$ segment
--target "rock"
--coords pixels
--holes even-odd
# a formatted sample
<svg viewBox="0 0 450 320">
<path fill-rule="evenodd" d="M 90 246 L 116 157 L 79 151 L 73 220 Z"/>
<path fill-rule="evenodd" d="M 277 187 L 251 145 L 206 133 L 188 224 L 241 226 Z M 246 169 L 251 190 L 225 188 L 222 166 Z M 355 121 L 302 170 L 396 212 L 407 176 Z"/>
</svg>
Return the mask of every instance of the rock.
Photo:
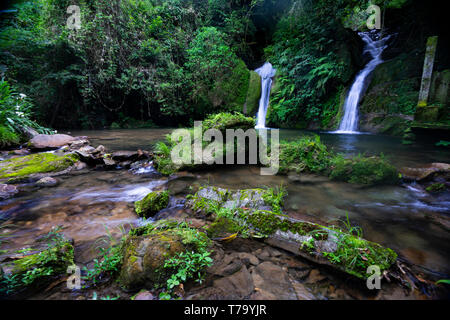
<svg viewBox="0 0 450 320">
<path fill-rule="evenodd" d="M 30 144 L 30 148 L 35 149 L 56 149 L 65 145 L 69 145 L 76 140 L 76 138 L 68 135 L 62 134 L 49 135 L 43 134 L 38 134 L 31 139 L 29 143 Z"/>
<path fill-rule="evenodd" d="M 146 217 L 150 217 L 167 207 L 169 200 L 169 195 L 168 191 L 156 191 L 149 193 L 144 199 L 135 202 L 135 208 L 136 212 L 139 216 Z"/>
<path fill-rule="evenodd" d="M 163 267 L 165 260 L 177 254 L 185 251 L 185 247 L 182 242 L 180 237 L 169 231 L 164 231 L 147 237 L 143 236 L 131 236 L 125 241 L 124 248 L 124 254 L 123 263 L 119 279 L 121 286 L 126 290 L 131 290 L 148 285 L 150 287 L 164 282 L 165 278 L 163 272 L 157 272 Z"/>
<path fill-rule="evenodd" d="M 18 150 L 14 150 L 10 152 L 12 154 L 22 156 L 31 154 L 29 153 L 31 152 L 27 149 L 20 149 Z"/>
<path fill-rule="evenodd" d="M 307 284 L 313 284 L 321 281 L 327 278 L 327 277 L 321 274 L 319 270 L 315 269 L 313 269 L 309 274 L 309 275 L 306 281 Z"/>
<path fill-rule="evenodd" d="M 10 278 L 14 277 L 17 285 L 11 287 L 12 291 L 6 294 L 9 295 L 19 292 L 21 295 L 31 289 L 39 288 L 49 284 L 58 276 L 67 275 L 67 267 L 74 264 L 73 245 L 68 241 L 63 239 L 52 242 L 49 246 L 42 250 L 31 250 L 30 254 L 16 258 L 8 259 L 8 261 L 0 265 L 0 270 L 3 270 Z M 4 293 L 0 289 L 0 298 Z M 2 275 L 0 273 L 0 280 Z"/>
<path fill-rule="evenodd" d="M 61 173 L 75 164 L 78 160 L 78 156 L 74 154 L 65 154 L 61 156 L 53 153 L 38 153 L 12 159 L 6 160 L 0 162 L 0 179 L 24 179 L 35 178 L 39 179 L 45 176 L 49 176 Z"/>
<path fill-rule="evenodd" d="M 70 149 L 75 150 L 79 149 L 90 144 L 89 140 L 85 139 L 74 140 L 70 145 Z"/>
<path fill-rule="evenodd" d="M 221 278 L 213 281 L 213 287 L 217 288 L 221 290 L 226 293 L 226 299 L 240 300 L 250 296 L 254 289 L 252 277 L 247 268 L 243 265 L 240 270 L 227 277 Z"/>
<path fill-rule="evenodd" d="M 255 290 L 262 292 L 268 297 L 273 296 L 280 300 L 295 300 L 297 297 L 294 289 L 292 285 L 286 272 L 279 266 L 272 263 L 272 262 L 267 261 L 256 266 L 252 272 L 252 276 L 253 282 L 255 286 Z"/>
<path fill-rule="evenodd" d="M 22 133 L 27 139 L 31 139 L 40 134 L 37 131 L 30 127 L 24 126 L 20 126 L 19 129 Z"/>
<path fill-rule="evenodd" d="M 293 280 L 292 285 L 293 287 L 297 296 L 297 299 L 300 300 L 316 300 L 316 297 L 311 293 L 309 291 L 305 286 L 298 282 L 294 281 Z"/>
<path fill-rule="evenodd" d="M 83 162 L 79 161 L 75 163 L 74 166 L 76 170 L 82 170 L 86 168 L 87 168 L 87 164 Z"/>
<path fill-rule="evenodd" d="M 194 229 L 181 226 L 175 221 L 161 221 L 131 230 L 124 242 L 122 246 L 123 261 L 119 277 L 119 282 L 122 288 L 126 290 L 136 290 L 144 287 L 151 288 L 161 285 L 165 285 L 167 280 L 175 270 L 164 268 L 166 261 L 178 254 L 186 251 L 198 253 L 200 249 L 204 250 L 204 245 L 208 245 L 209 241 L 205 234 Z"/>
<path fill-rule="evenodd" d="M 242 261 L 242 262 L 248 266 L 250 265 L 254 265 L 255 266 L 259 264 L 259 259 L 255 256 L 249 253 L 245 252 L 240 252 L 239 251 L 238 256 Z"/>
<path fill-rule="evenodd" d="M 99 145 L 95 150 L 94 154 L 95 153 L 105 153 L 106 149 L 103 145 Z"/>
<path fill-rule="evenodd" d="M 113 153 L 111 157 L 113 160 L 121 162 L 122 161 L 133 161 L 138 160 L 140 156 L 138 152 L 136 151 L 117 151 Z"/>
<path fill-rule="evenodd" d="M 3 200 L 7 199 L 12 197 L 19 192 L 18 188 L 16 186 L 7 184 L 0 184 L 0 199 Z"/>
<path fill-rule="evenodd" d="M 156 297 L 150 292 L 146 290 L 141 290 L 140 292 L 136 294 L 132 300 L 156 300 Z"/>
<path fill-rule="evenodd" d="M 113 167 L 117 166 L 116 162 L 113 160 L 109 158 L 106 157 L 102 159 L 104 164 L 108 167 Z"/>
<path fill-rule="evenodd" d="M 50 177 L 44 177 L 36 182 L 36 185 L 40 187 L 53 187 L 57 185 L 59 181 L 54 178 Z"/>
<path fill-rule="evenodd" d="M 414 168 L 404 167 L 399 170 L 402 175 L 404 179 L 409 180 L 416 181 L 420 182 L 433 179 L 437 176 L 444 176 L 448 182 L 449 178 L 450 172 L 450 164 L 444 163 L 431 163 L 420 167 Z"/>
</svg>

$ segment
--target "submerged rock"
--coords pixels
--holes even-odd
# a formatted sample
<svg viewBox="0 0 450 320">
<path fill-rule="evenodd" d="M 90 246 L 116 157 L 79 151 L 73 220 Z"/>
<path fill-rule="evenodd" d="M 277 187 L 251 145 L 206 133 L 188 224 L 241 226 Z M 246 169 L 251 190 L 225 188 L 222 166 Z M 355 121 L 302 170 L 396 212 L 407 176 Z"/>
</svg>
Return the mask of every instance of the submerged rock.
<svg viewBox="0 0 450 320">
<path fill-rule="evenodd" d="M 166 208 L 169 202 L 169 195 L 168 191 L 156 191 L 149 193 L 144 199 L 135 202 L 135 209 L 137 214 L 142 217 L 148 217 L 152 216 L 160 211 L 165 208 Z"/>
<path fill-rule="evenodd" d="M 18 188 L 16 186 L 12 185 L 4 184 L 0 184 L 0 200 L 4 200 L 12 197 L 19 192 Z"/>
</svg>

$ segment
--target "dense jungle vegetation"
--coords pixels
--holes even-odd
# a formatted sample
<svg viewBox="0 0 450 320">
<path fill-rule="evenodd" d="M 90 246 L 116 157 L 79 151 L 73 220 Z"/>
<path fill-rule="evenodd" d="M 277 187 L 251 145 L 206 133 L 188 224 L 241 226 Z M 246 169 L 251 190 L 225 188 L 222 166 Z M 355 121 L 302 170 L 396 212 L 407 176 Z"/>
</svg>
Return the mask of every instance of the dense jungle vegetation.
<svg viewBox="0 0 450 320">
<path fill-rule="evenodd" d="M 411 0 L 387 0 L 365 1 L 343 0 L 231 0 L 136 0 L 106 1 L 36 0 L 32 1 L 14 1 L 1 14 L 0 48 L 1 86 L 0 137 L 4 144 L 17 141 L 21 133 L 15 123 L 27 120 L 31 127 L 42 130 L 34 121 L 45 127 L 59 129 L 130 128 L 185 125 L 219 112 L 242 111 L 248 95 L 250 71 L 269 60 L 278 71 L 274 86 L 268 118 L 268 124 L 278 127 L 334 127 L 338 121 L 342 97 L 357 72 L 365 62 L 362 56 L 362 43 L 355 31 L 366 28 L 364 11 L 371 2 L 379 5 L 385 18 L 382 32 L 396 32 L 396 39 L 386 54 L 395 57 L 400 53 L 413 51 L 422 58 L 415 60 L 402 59 L 411 71 L 409 77 L 420 77 L 424 52 L 426 37 L 440 32 L 436 20 L 428 19 L 440 9 Z M 415 81 L 399 86 L 402 110 L 393 110 L 407 114 L 413 112 L 411 91 L 419 91 Z M 67 7 L 74 4 L 81 8 L 81 29 L 69 29 Z M 448 67 L 448 58 L 444 57 L 445 43 L 443 38 L 437 56 L 437 69 Z"/>
</svg>

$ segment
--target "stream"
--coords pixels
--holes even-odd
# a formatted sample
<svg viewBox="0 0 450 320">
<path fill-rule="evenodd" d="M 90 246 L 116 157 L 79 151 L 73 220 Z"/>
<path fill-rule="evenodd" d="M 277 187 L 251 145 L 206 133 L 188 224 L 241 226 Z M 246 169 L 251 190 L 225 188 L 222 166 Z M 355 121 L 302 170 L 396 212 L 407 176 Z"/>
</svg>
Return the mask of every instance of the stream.
<svg viewBox="0 0 450 320">
<path fill-rule="evenodd" d="M 193 180 L 179 181 L 186 186 L 208 184 L 234 189 L 284 185 L 288 193 L 284 206 L 286 213 L 292 217 L 316 222 L 329 223 L 348 216 L 352 224 L 362 227 L 364 238 L 380 243 L 393 249 L 409 261 L 444 278 L 448 278 L 450 273 L 449 261 L 450 243 L 449 223 L 450 205 L 450 192 L 433 195 L 429 194 L 413 183 L 396 186 L 364 187 L 331 181 L 323 177 L 313 175 L 259 176 L 259 168 L 250 166 L 224 168 L 193 173 Z M 56 188 L 33 189 L 17 197 L 0 202 L 0 221 L 11 226 L 0 231 L 11 235 L 0 249 L 15 250 L 36 244 L 37 239 L 50 231 L 55 224 L 61 226 L 66 236 L 74 239 L 76 263 L 87 264 L 97 255 L 96 246 L 108 230 L 115 237 L 120 237 L 122 228 L 126 229 L 143 222 L 134 213 L 133 202 L 141 199 L 152 190 L 165 187 L 169 178 L 161 176 L 151 169 L 133 171 L 121 170 L 105 171 L 85 170 L 60 178 L 61 182 Z M 419 143 L 413 146 L 403 146 L 400 139 L 386 136 L 364 134 L 352 135 L 339 135 L 315 132 L 321 135 L 322 141 L 336 152 L 352 155 L 360 153 L 374 154 L 385 153 L 395 166 L 416 166 L 432 162 L 450 162 L 450 152 Z M 155 142 L 162 139 L 171 129 L 140 129 L 135 130 L 83 131 L 69 133 L 75 136 L 88 136 L 93 146 L 104 145 L 109 151 L 142 149 L 150 150 Z M 280 130 L 280 139 L 292 139 L 312 132 L 295 130 Z M 173 210 L 180 210 L 181 206 L 173 203 Z"/>
</svg>

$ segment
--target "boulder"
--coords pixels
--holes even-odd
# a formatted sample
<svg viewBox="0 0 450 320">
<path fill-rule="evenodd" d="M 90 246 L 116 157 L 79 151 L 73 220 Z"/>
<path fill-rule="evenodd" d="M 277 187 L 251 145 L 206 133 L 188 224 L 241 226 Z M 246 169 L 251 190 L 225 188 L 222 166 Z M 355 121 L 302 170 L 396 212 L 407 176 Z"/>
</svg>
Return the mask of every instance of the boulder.
<svg viewBox="0 0 450 320">
<path fill-rule="evenodd" d="M 51 149 L 56 149 L 61 147 L 65 145 L 68 145 L 78 139 L 69 135 L 61 134 L 49 135 L 43 134 L 39 134 L 30 139 L 29 145 L 31 149 L 42 149 L 46 150 Z"/>
<path fill-rule="evenodd" d="M 54 178 L 50 177 L 44 177 L 36 182 L 36 185 L 40 187 L 53 187 L 57 185 L 59 181 Z"/>
<path fill-rule="evenodd" d="M 25 256 L 17 257 L 13 257 L 4 260 L 5 262 L 0 265 L 0 269 L 5 275 L 0 274 L 0 283 L 2 283 L 2 276 L 6 275 L 11 280 L 5 285 L 0 285 L 0 299 L 2 296 L 10 296 L 20 292 L 22 294 L 41 288 L 55 280 L 56 276 L 67 275 L 67 267 L 74 264 L 74 250 L 72 244 L 68 241 L 64 239 L 56 239 L 43 249 L 31 249 Z"/>
<path fill-rule="evenodd" d="M 166 261 L 180 253 L 188 251 L 191 252 L 198 252 L 200 246 L 209 246 L 209 240 L 205 234 L 191 228 L 179 226 L 178 221 L 160 220 L 158 222 L 134 229 L 132 229 L 122 245 L 123 255 L 123 262 L 119 277 L 119 281 L 122 288 L 126 290 L 136 290 L 144 287 L 149 288 L 153 288 L 159 285 L 164 285 L 166 281 L 176 270 L 164 268 Z"/>
<path fill-rule="evenodd" d="M 145 197 L 141 200 L 135 202 L 135 208 L 136 212 L 139 216 L 146 217 L 146 218 L 152 216 L 157 213 L 163 209 L 167 207 L 169 200 L 169 195 L 168 191 L 156 191 L 150 193 Z"/>
<path fill-rule="evenodd" d="M 443 176 L 447 181 L 450 175 L 450 164 L 444 163 L 432 163 L 423 166 L 414 168 L 406 167 L 400 169 L 399 171 L 404 179 L 408 180 L 421 182 L 431 180 L 438 176 Z"/>
<path fill-rule="evenodd" d="M 72 153 L 61 155 L 45 152 L 47 153 L 38 153 L 2 161 L 0 161 L 0 179 L 30 179 L 32 178 L 38 180 L 47 176 L 52 176 L 60 174 L 71 168 L 78 160 L 78 156 Z"/>
<path fill-rule="evenodd" d="M 18 188 L 16 186 L 7 184 L 0 184 L 0 200 L 4 200 L 12 197 L 19 192 Z"/>
</svg>

